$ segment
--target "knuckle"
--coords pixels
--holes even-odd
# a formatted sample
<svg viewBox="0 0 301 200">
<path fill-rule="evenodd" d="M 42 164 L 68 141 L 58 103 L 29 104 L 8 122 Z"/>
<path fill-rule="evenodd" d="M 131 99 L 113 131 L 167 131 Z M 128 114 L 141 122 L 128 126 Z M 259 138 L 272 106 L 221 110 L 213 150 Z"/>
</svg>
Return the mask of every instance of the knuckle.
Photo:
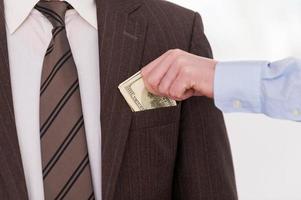
<svg viewBox="0 0 301 200">
<path fill-rule="evenodd" d="M 172 52 L 168 54 L 167 57 L 168 60 L 172 60 L 174 57 L 174 52 L 173 54 Z"/>
<path fill-rule="evenodd" d="M 177 48 L 173 50 L 176 52 L 174 53 L 181 54 L 182 54 L 182 50 Z"/>
<path fill-rule="evenodd" d="M 183 67 L 181 68 L 181 72 L 183 75 L 187 75 L 186 76 L 190 74 L 190 70 L 191 71 L 189 67 Z"/>
<path fill-rule="evenodd" d="M 149 78 L 148 81 L 149 85 L 154 88 L 157 86 L 157 82 L 159 82 L 154 78 Z"/>
<path fill-rule="evenodd" d="M 168 93 L 166 85 L 162 84 L 159 86 L 159 91 L 161 94 L 168 95 Z"/>
<path fill-rule="evenodd" d="M 176 57 L 180 55 L 181 55 L 181 50 L 179 49 L 173 49 L 171 54 Z"/>
<path fill-rule="evenodd" d="M 179 67 L 183 65 L 185 61 L 185 58 L 182 56 L 178 56 L 174 63 L 177 67 Z"/>
<path fill-rule="evenodd" d="M 172 49 L 171 49 L 166 52 L 168 55 L 172 54 L 174 50 Z"/>
</svg>

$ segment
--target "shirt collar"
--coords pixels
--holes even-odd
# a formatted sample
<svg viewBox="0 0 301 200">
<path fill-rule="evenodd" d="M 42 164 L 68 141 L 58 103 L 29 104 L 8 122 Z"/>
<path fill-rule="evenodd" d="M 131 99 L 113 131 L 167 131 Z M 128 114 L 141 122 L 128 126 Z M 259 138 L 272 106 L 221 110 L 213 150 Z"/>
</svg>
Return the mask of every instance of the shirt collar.
<svg viewBox="0 0 301 200">
<path fill-rule="evenodd" d="M 18 28 L 25 20 L 28 16 L 36 4 L 40 0 L 4 0 L 5 10 L 6 24 L 7 22 L 8 29 L 11 34 L 15 32 Z M 95 0 L 66 0 L 79 14 L 84 19 L 94 27 L 97 29 L 97 20 L 96 7 Z"/>
</svg>

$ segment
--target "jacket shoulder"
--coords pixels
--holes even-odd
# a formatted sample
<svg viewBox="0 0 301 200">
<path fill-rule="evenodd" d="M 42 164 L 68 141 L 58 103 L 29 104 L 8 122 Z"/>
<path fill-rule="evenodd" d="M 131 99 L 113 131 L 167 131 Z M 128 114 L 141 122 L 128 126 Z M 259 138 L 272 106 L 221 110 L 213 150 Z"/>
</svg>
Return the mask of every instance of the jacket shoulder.
<svg viewBox="0 0 301 200">
<path fill-rule="evenodd" d="M 147 31 L 144 45 L 145 49 L 144 56 L 144 60 L 143 64 L 146 64 L 164 53 L 168 50 L 173 49 L 181 49 L 185 51 L 190 51 L 191 47 L 194 30 L 196 22 L 197 13 L 191 10 L 167 1 L 161 0 L 143 0 L 143 3 L 139 10 L 136 14 L 140 18 L 147 21 Z"/>
<path fill-rule="evenodd" d="M 149 23 L 150 27 L 154 30 L 155 29 L 160 29 L 164 34 L 169 35 L 166 37 L 173 37 L 178 39 L 176 40 L 183 40 L 187 42 L 189 41 L 192 33 L 192 29 L 194 25 L 196 14 L 196 12 L 165 0 L 144 0 L 144 5 L 142 10 L 144 18 L 146 18 Z"/>
</svg>

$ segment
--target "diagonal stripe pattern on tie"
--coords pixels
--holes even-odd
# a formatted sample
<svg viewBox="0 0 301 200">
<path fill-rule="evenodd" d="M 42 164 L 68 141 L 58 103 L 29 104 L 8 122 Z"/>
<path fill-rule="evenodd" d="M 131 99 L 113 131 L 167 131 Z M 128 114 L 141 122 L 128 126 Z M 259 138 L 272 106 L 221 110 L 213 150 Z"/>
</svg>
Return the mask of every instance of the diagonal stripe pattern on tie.
<svg viewBox="0 0 301 200">
<path fill-rule="evenodd" d="M 91 172 L 87 147 L 84 120 L 82 110 L 78 75 L 77 71 L 68 40 L 65 27 L 65 15 L 67 10 L 72 8 L 68 3 L 61 1 L 41 1 L 34 7 L 39 11 L 53 24 L 52 39 L 47 50 L 46 49 L 41 78 L 40 101 L 40 129 L 42 162 L 45 198 L 47 200 L 54 199 L 58 200 L 63 199 L 95 199 L 93 191 Z"/>
</svg>

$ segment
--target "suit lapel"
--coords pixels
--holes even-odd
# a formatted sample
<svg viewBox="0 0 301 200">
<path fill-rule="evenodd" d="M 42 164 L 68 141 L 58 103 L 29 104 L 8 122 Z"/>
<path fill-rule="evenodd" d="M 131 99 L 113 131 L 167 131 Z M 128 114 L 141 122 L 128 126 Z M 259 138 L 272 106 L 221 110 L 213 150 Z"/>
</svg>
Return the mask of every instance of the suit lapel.
<svg viewBox="0 0 301 200">
<path fill-rule="evenodd" d="M 3 1 L 0 1 L 0 69 L 0 164 L 0 178 L 1 188 L 0 195 L 3 195 L 5 192 L 9 197 L 9 199 L 27 199 L 27 194 L 26 187 L 21 158 L 19 147 L 15 122 L 13 104 L 11 87 L 9 66 L 7 44 L 6 32 Z"/>
<path fill-rule="evenodd" d="M 130 18 L 130 13 L 139 8 L 140 4 L 134 1 L 123 0 L 119 2 L 114 0 L 100 0 L 97 2 L 98 12 L 99 42 L 100 48 L 100 69 L 101 91 L 101 113 L 102 135 L 102 188 L 103 200 L 112 200 L 114 196 L 115 187 L 125 148 L 131 122 L 131 112 L 128 106 L 118 90 L 118 85 L 132 75 L 138 71 L 141 66 L 141 60 L 143 51 L 144 39 L 146 31 L 146 23 L 142 18 L 134 17 Z"/>
</svg>

